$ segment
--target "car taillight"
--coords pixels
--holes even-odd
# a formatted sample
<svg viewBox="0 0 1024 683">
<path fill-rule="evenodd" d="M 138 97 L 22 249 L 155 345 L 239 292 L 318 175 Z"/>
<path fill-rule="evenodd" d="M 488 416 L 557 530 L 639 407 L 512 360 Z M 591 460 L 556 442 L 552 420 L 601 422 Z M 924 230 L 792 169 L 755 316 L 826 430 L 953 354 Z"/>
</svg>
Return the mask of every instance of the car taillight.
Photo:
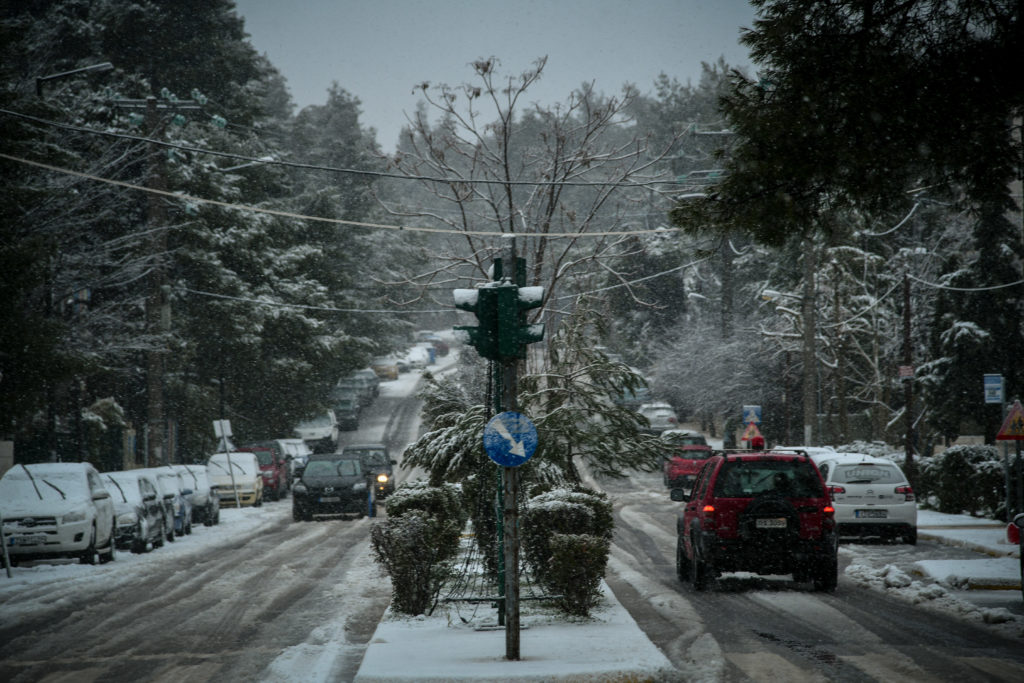
<svg viewBox="0 0 1024 683">
<path fill-rule="evenodd" d="M 707 504 L 709 505 L 705 505 L 702 509 L 703 514 L 712 514 L 716 511 L 713 505 Z"/>
<path fill-rule="evenodd" d="M 823 507 L 822 511 L 825 516 L 829 518 L 833 517 L 835 511 L 834 507 L 830 505 L 827 505 Z"/>
<path fill-rule="evenodd" d="M 714 506 L 710 504 L 703 505 L 702 511 L 704 515 L 704 519 L 702 523 L 705 529 L 711 530 L 716 528 L 715 510 Z"/>
<path fill-rule="evenodd" d="M 911 486 L 900 486 L 895 488 L 895 493 L 905 495 L 905 501 L 909 502 L 915 500 L 915 495 Z"/>
<path fill-rule="evenodd" d="M 828 489 L 830 496 L 833 496 L 837 494 L 845 494 L 846 492 L 845 488 L 841 486 L 829 486 Z"/>
</svg>

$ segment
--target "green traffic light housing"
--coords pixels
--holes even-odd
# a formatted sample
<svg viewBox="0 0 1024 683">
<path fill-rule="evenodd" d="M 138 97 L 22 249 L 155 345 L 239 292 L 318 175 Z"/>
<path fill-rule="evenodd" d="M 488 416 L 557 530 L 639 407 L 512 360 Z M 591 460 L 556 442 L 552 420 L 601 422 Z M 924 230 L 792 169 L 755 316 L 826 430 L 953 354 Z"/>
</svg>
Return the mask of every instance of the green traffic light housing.
<svg viewBox="0 0 1024 683">
<path fill-rule="evenodd" d="M 490 360 L 505 360 L 526 358 L 526 344 L 542 341 L 544 334 L 544 324 L 526 324 L 525 311 L 543 305 L 544 287 L 517 287 L 506 280 L 476 289 L 456 289 L 453 293 L 456 308 L 473 312 L 478 318 L 478 326 L 455 326 L 455 330 L 462 331 L 468 336 L 468 340 L 481 356 Z"/>
<path fill-rule="evenodd" d="M 477 317 L 479 325 L 475 326 L 456 326 L 453 328 L 466 334 L 469 342 L 478 352 L 480 356 L 492 360 L 498 360 L 497 292 L 495 288 L 488 287 L 479 289 L 454 289 L 453 295 L 456 308 L 473 312 Z"/>
</svg>

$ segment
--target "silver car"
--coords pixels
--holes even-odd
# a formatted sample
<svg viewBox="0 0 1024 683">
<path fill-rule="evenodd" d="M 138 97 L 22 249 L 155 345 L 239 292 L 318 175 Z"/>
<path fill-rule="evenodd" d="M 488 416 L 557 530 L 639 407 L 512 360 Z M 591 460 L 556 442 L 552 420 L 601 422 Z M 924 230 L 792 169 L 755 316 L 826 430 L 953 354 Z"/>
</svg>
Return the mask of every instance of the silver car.
<svg viewBox="0 0 1024 683">
<path fill-rule="evenodd" d="M 867 537 L 901 538 L 904 542 L 913 545 L 917 543 L 917 503 L 912 487 L 900 467 L 890 459 L 860 454 L 837 453 L 833 455 L 814 458 L 831 495 L 840 537 L 858 536 Z"/>
</svg>

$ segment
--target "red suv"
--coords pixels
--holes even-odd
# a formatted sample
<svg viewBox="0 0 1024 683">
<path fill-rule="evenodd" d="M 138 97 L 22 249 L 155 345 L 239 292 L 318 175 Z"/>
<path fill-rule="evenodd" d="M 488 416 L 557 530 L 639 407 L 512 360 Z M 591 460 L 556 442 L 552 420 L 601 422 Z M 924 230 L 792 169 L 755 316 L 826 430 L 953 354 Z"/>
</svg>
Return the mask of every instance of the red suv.
<svg viewBox="0 0 1024 683">
<path fill-rule="evenodd" d="M 660 438 L 672 447 L 672 452 L 663 463 L 663 480 L 665 485 L 670 488 L 679 488 L 690 490 L 696 477 L 707 458 L 711 457 L 712 449 L 707 443 L 703 435 L 692 431 L 676 429 L 671 429 L 661 433 Z"/>
<path fill-rule="evenodd" d="M 264 496 L 269 495 L 271 500 L 278 500 L 286 495 L 290 485 L 290 467 L 284 454 L 279 445 L 274 442 L 260 442 L 240 447 L 239 451 L 250 452 L 256 455 L 263 480 Z"/>
<path fill-rule="evenodd" d="M 690 494 L 681 489 L 672 489 L 671 499 L 687 502 L 677 521 L 677 573 L 680 580 L 691 580 L 696 591 L 706 589 L 711 580 L 723 572 L 745 571 L 760 574 L 791 574 L 797 582 L 812 581 L 816 590 L 831 591 L 836 588 L 838 575 L 838 547 L 833 507 L 821 475 L 812 460 L 804 454 L 792 452 L 747 452 L 719 453 L 708 459 L 701 470 Z"/>
</svg>

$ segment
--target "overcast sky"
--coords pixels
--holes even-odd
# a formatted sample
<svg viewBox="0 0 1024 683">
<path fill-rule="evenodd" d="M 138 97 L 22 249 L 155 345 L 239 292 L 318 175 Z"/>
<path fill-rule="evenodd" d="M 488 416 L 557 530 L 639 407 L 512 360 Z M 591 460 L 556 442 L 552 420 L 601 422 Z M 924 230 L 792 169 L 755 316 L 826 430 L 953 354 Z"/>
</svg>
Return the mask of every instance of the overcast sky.
<svg viewBox="0 0 1024 683">
<path fill-rule="evenodd" d="M 469 62 L 494 55 L 501 61 L 501 75 L 515 75 L 531 67 L 536 58 L 549 58 L 541 80 L 528 90 L 529 101 L 549 105 L 564 101 L 581 83 L 593 81 L 600 92 L 616 95 L 627 81 L 652 94 L 654 80 L 662 72 L 683 82 L 698 83 L 702 62 L 715 62 L 721 55 L 730 66 L 750 66 L 748 51 L 738 43 L 741 27 L 750 27 L 755 12 L 744 0 L 295 0 L 235 0 L 256 51 L 266 54 L 286 78 L 297 107 L 323 103 L 332 80 L 362 102 L 362 125 L 377 128 L 380 145 L 387 151 L 393 151 L 406 114 L 414 111 L 419 97 L 412 92 L 414 85 L 425 81 L 455 85 L 474 79 Z"/>
</svg>

